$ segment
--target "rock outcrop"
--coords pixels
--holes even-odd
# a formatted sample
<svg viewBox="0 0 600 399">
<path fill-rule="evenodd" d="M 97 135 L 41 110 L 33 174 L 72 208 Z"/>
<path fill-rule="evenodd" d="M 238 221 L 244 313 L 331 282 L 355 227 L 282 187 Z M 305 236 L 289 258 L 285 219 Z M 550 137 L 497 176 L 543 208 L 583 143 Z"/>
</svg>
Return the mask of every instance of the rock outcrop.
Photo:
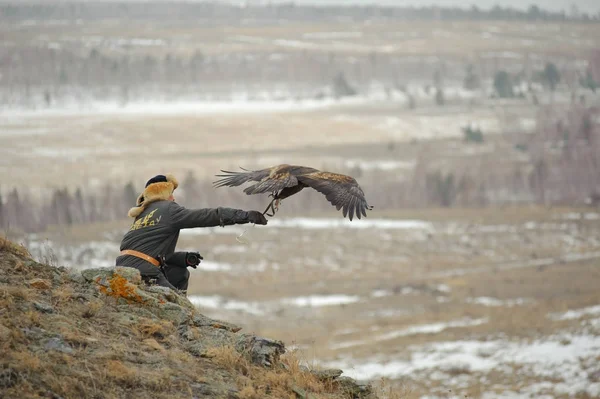
<svg viewBox="0 0 600 399">
<path fill-rule="evenodd" d="M 25 249 L 0 238 L 0 398 L 40 397 L 63 398 L 131 398 L 143 397 L 164 398 L 376 398 L 371 387 L 342 376 L 342 370 L 317 370 L 301 365 L 293 353 L 287 353 L 283 342 L 240 332 L 241 328 L 233 324 L 206 317 L 184 296 L 167 288 L 144 285 L 137 270 L 123 267 L 87 269 L 80 272 L 38 263 L 31 258 Z"/>
</svg>

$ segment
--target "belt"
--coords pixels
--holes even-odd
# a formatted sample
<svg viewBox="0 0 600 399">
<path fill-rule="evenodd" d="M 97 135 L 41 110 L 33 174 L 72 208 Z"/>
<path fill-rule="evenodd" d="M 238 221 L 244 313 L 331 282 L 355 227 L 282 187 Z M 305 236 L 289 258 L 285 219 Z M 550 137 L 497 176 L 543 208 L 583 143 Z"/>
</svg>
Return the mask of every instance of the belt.
<svg viewBox="0 0 600 399">
<path fill-rule="evenodd" d="M 130 255 L 143 259 L 157 267 L 160 267 L 160 264 L 158 260 L 150 256 L 138 251 L 127 249 L 129 250 L 123 250 L 121 251 L 121 255 Z"/>
</svg>

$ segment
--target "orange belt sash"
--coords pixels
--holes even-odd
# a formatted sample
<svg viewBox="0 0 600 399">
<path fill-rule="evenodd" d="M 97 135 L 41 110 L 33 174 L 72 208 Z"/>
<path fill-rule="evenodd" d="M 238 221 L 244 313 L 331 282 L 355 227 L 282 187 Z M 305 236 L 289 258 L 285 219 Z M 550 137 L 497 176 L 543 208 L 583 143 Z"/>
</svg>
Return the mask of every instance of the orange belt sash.
<svg viewBox="0 0 600 399">
<path fill-rule="evenodd" d="M 160 265 L 159 261 L 156 259 L 150 256 L 138 251 L 132 250 L 122 250 L 120 255 L 130 255 L 143 259 L 157 267 L 161 266 Z"/>
</svg>

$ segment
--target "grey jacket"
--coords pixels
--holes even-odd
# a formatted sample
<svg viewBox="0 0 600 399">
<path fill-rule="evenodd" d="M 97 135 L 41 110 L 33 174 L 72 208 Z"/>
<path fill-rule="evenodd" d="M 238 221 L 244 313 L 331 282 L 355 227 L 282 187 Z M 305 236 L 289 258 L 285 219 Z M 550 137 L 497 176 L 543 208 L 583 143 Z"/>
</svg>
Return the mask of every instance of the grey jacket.
<svg viewBox="0 0 600 399">
<path fill-rule="evenodd" d="M 198 209 L 188 209 L 179 205 L 175 202 L 166 200 L 152 202 L 135 220 L 130 229 L 124 236 L 120 246 L 121 251 L 127 249 L 138 251 L 156 258 L 160 255 L 168 255 L 174 253 L 180 230 L 188 228 L 221 226 L 248 223 L 248 213 L 242 210 L 222 207 Z M 146 261 L 131 255 L 121 255 L 116 258 L 116 265 L 140 268 L 150 264 Z"/>
</svg>

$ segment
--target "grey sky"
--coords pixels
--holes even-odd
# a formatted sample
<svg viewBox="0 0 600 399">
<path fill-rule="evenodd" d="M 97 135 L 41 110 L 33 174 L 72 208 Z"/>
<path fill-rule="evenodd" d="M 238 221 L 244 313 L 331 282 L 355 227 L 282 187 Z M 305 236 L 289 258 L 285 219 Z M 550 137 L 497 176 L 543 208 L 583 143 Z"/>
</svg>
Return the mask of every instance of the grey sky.
<svg viewBox="0 0 600 399">
<path fill-rule="evenodd" d="M 498 0 L 478 0 L 472 1 L 450 0 L 292 0 L 297 4 L 309 4 L 322 5 L 326 4 L 345 5 L 357 4 L 361 5 L 372 4 L 377 4 L 391 6 L 418 6 L 431 5 L 452 6 L 469 7 L 474 4 L 483 9 L 488 9 L 497 4 L 503 6 L 508 6 L 520 9 L 527 9 L 532 3 L 548 10 L 557 11 L 564 10 L 569 13 L 574 4 L 579 10 L 594 14 L 600 13 L 600 0 Z M 291 0 L 220 0 L 237 4 L 245 2 L 249 4 L 284 3 L 289 3 Z"/>
<path fill-rule="evenodd" d="M 503 6 L 507 6 L 523 10 L 534 4 L 544 9 L 554 11 L 559 11 L 563 10 L 570 13 L 574 5 L 581 12 L 587 12 L 594 15 L 600 13 L 600 0 L 469 0 L 465 1 L 457 0 L 216 0 L 224 3 L 261 5 L 262 4 L 277 4 L 293 2 L 297 4 L 324 5 L 362 5 L 375 4 L 389 6 L 423 6 L 427 5 L 456 6 L 467 8 L 474 4 L 483 9 L 488 9 L 497 4 Z M 54 3 L 63 2 L 86 2 L 89 0 L 36 0 L 36 2 Z M 98 0 L 101 1 L 121 1 L 144 2 L 150 0 Z M 25 2 L 30 0 L 0 0 L 0 3 L 14 2 L 17 1 Z M 214 1 L 214 0 L 183 0 L 189 2 L 195 2 Z M 167 2 L 176 2 L 182 0 L 157 0 Z"/>
</svg>

